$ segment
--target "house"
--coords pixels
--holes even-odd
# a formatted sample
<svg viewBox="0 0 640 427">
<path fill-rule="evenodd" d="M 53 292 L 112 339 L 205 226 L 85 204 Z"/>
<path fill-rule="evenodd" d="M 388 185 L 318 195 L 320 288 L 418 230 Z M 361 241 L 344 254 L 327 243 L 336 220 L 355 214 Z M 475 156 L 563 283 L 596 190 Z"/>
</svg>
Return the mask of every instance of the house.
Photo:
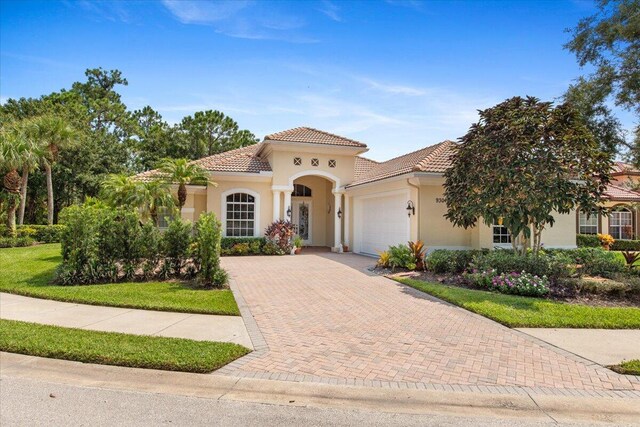
<svg viewBox="0 0 640 427">
<path fill-rule="evenodd" d="M 423 240 L 429 249 L 443 248 L 456 249 L 473 248 L 510 247 L 510 237 L 505 227 L 499 225 L 487 226 L 482 224 L 470 229 L 455 227 L 444 217 L 446 210 L 443 192 L 443 172 L 449 167 L 454 141 L 444 141 L 384 162 L 377 162 L 362 156 L 369 150 L 366 145 L 357 141 L 308 127 L 300 127 L 265 136 L 261 143 L 193 161 L 212 173 L 211 178 L 218 186 L 188 186 L 188 199 L 182 213 L 185 219 L 195 220 L 201 213 L 214 211 L 221 220 L 224 236 L 245 237 L 262 236 L 267 225 L 276 219 L 290 219 L 297 227 L 297 231 L 307 246 L 323 246 L 338 250 L 344 244 L 361 254 L 375 254 L 391 245 L 403 244 L 410 240 Z M 570 248 L 576 246 L 576 232 L 597 232 L 608 229 L 624 237 L 635 235 L 637 216 L 627 203 L 640 198 L 640 194 L 624 188 L 621 181 L 610 186 L 607 203 L 615 203 L 620 212 L 610 219 L 578 214 L 555 215 L 556 224 L 542 234 L 544 246 Z M 625 209 L 629 209 L 634 226 L 630 235 L 625 227 L 629 221 Z M 151 179 L 158 171 L 149 171 L 139 175 L 140 179 Z M 590 225 L 597 222 L 597 229 Z M 624 175 L 615 175 L 623 180 Z"/>
</svg>

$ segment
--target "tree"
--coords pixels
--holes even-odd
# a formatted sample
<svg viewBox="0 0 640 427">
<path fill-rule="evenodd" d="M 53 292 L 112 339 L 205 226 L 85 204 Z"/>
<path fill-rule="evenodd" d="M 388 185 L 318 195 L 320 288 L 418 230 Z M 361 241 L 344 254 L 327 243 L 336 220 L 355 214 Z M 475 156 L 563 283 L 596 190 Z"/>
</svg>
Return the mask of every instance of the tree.
<svg viewBox="0 0 640 427">
<path fill-rule="evenodd" d="M 488 109 L 479 112 L 480 118 L 461 139 L 452 156 L 452 167 L 445 172 L 445 198 L 447 206 L 446 218 L 464 228 L 473 227 L 481 220 L 488 225 L 502 223 L 510 232 L 514 249 L 524 251 L 530 238 L 535 254 L 540 249 L 542 229 L 554 224 L 554 213 L 567 214 L 576 209 L 605 212 L 599 203 L 608 183 L 612 159 L 611 154 L 601 150 L 579 113 L 568 104 L 556 106 L 533 97 L 514 97 Z"/>
<path fill-rule="evenodd" d="M 42 159 L 42 163 L 46 173 L 47 195 L 48 219 L 48 224 L 53 224 L 54 216 L 54 199 L 52 175 L 52 167 L 58 159 L 58 154 L 60 150 L 73 144 L 76 137 L 76 132 L 67 123 L 64 119 L 54 116 L 43 116 L 36 118 L 33 122 L 35 128 L 33 137 L 44 150 L 44 155 Z"/>
<path fill-rule="evenodd" d="M 189 158 L 195 159 L 254 144 L 258 142 L 257 138 L 249 131 L 240 131 L 237 123 L 232 119 L 219 111 L 208 110 L 203 112 L 197 112 L 192 116 L 185 117 L 180 124 L 180 129 L 185 136 L 189 152 Z"/>
<path fill-rule="evenodd" d="M 0 127 L 0 170 L 3 174 L 3 190 L 1 200 L 2 204 L 6 206 L 7 216 L 7 227 L 11 236 L 15 236 L 16 232 L 16 210 L 20 201 L 21 178 L 18 169 L 21 169 L 29 152 L 31 147 L 20 128 L 14 125 Z"/>
<path fill-rule="evenodd" d="M 595 69 L 589 76 L 579 79 L 570 89 L 568 94 L 570 99 L 573 91 L 588 93 L 592 104 L 600 107 L 591 111 L 591 117 L 603 121 L 605 127 L 611 127 L 610 114 L 600 115 L 606 100 L 612 97 L 616 105 L 633 112 L 640 118 L 640 18 L 640 0 L 599 0 L 597 13 L 581 20 L 572 31 L 572 39 L 564 46 L 576 55 L 580 66 L 592 65 Z M 637 137 L 640 129 L 639 124 L 634 131 L 636 137 L 633 144 L 625 143 L 635 153 L 640 141 Z M 636 161 L 640 161 L 640 157 L 635 156 Z M 589 114 L 589 108 L 584 113 Z"/>
<path fill-rule="evenodd" d="M 156 180 L 147 182 L 139 181 L 135 177 L 122 174 L 112 174 L 105 179 L 102 186 L 102 198 L 109 205 L 115 207 L 123 207 L 138 210 L 143 219 L 151 219 L 154 225 L 158 226 L 158 212 L 160 208 L 166 208 L 170 211 L 175 210 L 175 200 L 171 194 L 169 185 L 166 181 Z"/>
<path fill-rule="evenodd" d="M 21 225 L 24 223 L 24 219 L 28 188 L 29 174 L 33 171 L 38 168 L 39 164 L 43 161 L 45 153 L 42 147 L 36 142 L 35 137 L 37 130 L 32 121 L 25 119 L 18 123 L 19 131 L 22 135 L 23 141 L 26 146 L 23 156 L 22 163 L 22 174 L 20 192 L 20 202 L 18 212 L 18 224 Z"/>
<path fill-rule="evenodd" d="M 215 183 L 209 181 L 209 173 L 197 164 L 190 162 L 186 159 L 164 159 L 160 164 L 158 169 L 161 173 L 165 174 L 165 178 L 168 183 L 178 185 L 178 207 L 181 215 L 182 209 L 186 201 L 187 195 L 186 185 L 205 185 L 209 184 L 216 185 Z"/>
</svg>

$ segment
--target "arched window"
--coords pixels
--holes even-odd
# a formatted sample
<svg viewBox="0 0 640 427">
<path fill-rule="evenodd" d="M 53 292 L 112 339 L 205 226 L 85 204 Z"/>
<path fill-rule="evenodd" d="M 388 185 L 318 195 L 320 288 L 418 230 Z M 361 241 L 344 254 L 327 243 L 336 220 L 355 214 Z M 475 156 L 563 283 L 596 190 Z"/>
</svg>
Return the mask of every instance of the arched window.
<svg viewBox="0 0 640 427">
<path fill-rule="evenodd" d="M 238 192 L 226 196 L 226 218 L 226 236 L 233 237 L 252 237 L 255 235 L 256 215 L 256 200 L 254 196 L 246 193 Z"/>
<path fill-rule="evenodd" d="M 623 207 L 614 210 L 610 213 L 609 220 L 609 232 L 612 237 L 617 240 L 632 240 L 634 235 L 633 224 L 633 216 L 631 210 Z"/>
<path fill-rule="evenodd" d="M 293 197 L 310 197 L 312 196 L 312 192 L 310 188 L 304 185 L 300 184 L 294 184 L 294 190 L 292 194 Z"/>
<path fill-rule="evenodd" d="M 591 212 L 587 212 L 579 211 L 579 234 L 598 234 L 598 213 L 595 211 Z"/>
</svg>

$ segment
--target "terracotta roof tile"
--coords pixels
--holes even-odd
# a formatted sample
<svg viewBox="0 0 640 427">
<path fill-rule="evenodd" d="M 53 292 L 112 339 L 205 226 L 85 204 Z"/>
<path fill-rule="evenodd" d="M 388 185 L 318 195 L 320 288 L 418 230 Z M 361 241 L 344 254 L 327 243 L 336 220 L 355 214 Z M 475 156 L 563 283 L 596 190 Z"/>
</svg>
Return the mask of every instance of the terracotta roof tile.
<svg viewBox="0 0 640 427">
<path fill-rule="evenodd" d="M 629 201 L 640 202 L 640 193 L 617 185 L 609 184 L 606 189 L 604 197 L 612 201 Z"/>
<path fill-rule="evenodd" d="M 356 156 L 355 158 L 354 175 L 354 179 L 357 180 L 361 176 L 380 163 L 373 160 L 367 158 Z"/>
<path fill-rule="evenodd" d="M 361 147 L 365 148 L 366 144 L 330 133 L 307 127 L 299 127 L 265 136 L 264 141 L 277 141 L 296 142 L 316 144 L 333 145 L 344 146 Z"/>
<path fill-rule="evenodd" d="M 615 176 L 615 175 L 636 174 L 640 174 L 640 170 L 639 170 L 632 165 L 628 163 L 616 161 L 612 167 L 611 174 Z"/>
<path fill-rule="evenodd" d="M 360 176 L 349 186 L 353 186 L 376 181 L 400 175 L 414 171 L 423 172 L 430 172 L 441 173 L 451 166 L 450 157 L 456 144 L 447 140 L 435 145 L 426 147 L 411 153 L 374 165 L 371 169 Z"/>
<path fill-rule="evenodd" d="M 189 163 L 200 165 L 206 170 L 213 172 L 230 172 L 253 173 L 268 172 L 272 171 L 271 167 L 268 161 L 255 156 L 255 154 L 260 147 L 260 144 L 253 145 L 236 149 L 195 160 Z M 147 181 L 161 177 L 162 173 L 157 170 L 151 170 L 135 175 L 140 180 Z"/>
</svg>

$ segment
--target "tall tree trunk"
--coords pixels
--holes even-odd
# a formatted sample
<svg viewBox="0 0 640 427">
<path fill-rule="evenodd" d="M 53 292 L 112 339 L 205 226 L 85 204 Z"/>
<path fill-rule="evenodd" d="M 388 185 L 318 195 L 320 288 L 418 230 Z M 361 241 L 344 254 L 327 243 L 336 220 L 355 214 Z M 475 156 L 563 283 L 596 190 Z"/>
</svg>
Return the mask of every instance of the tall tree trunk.
<svg viewBox="0 0 640 427">
<path fill-rule="evenodd" d="M 48 161 L 44 161 L 44 166 L 46 174 L 47 196 L 48 220 L 48 224 L 51 225 L 53 224 L 54 210 L 53 187 L 52 182 L 52 170 L 51 166 Z"/>
<path fill-rule="evenodd" d="M 24 221 L 25 211 L 27 196 L 27 189 L 29 174 L 29 170 L 27 166 L 23 167 L 20 194 L 21 194 L 21 198 L 19 207 L 18 222 L 19 225 L 23 225 Z"/>
<path fill-rule="evenodd" d="M 179 208 L 180 217 L 182 217 L 182 210 L 184 205 L 185 205 L 187 197 L 187 192 L 186 185 L 184 184 L 179 184 L 178 192 L 178 196 Z"/>
<path fill-rule="evenodd" d="M 16 237 L 16 204 L 10 201 L 8 206 L 7 213 L 7 223 L 6 223 L 8 231 L 10 237 Z"/>
</svg>

